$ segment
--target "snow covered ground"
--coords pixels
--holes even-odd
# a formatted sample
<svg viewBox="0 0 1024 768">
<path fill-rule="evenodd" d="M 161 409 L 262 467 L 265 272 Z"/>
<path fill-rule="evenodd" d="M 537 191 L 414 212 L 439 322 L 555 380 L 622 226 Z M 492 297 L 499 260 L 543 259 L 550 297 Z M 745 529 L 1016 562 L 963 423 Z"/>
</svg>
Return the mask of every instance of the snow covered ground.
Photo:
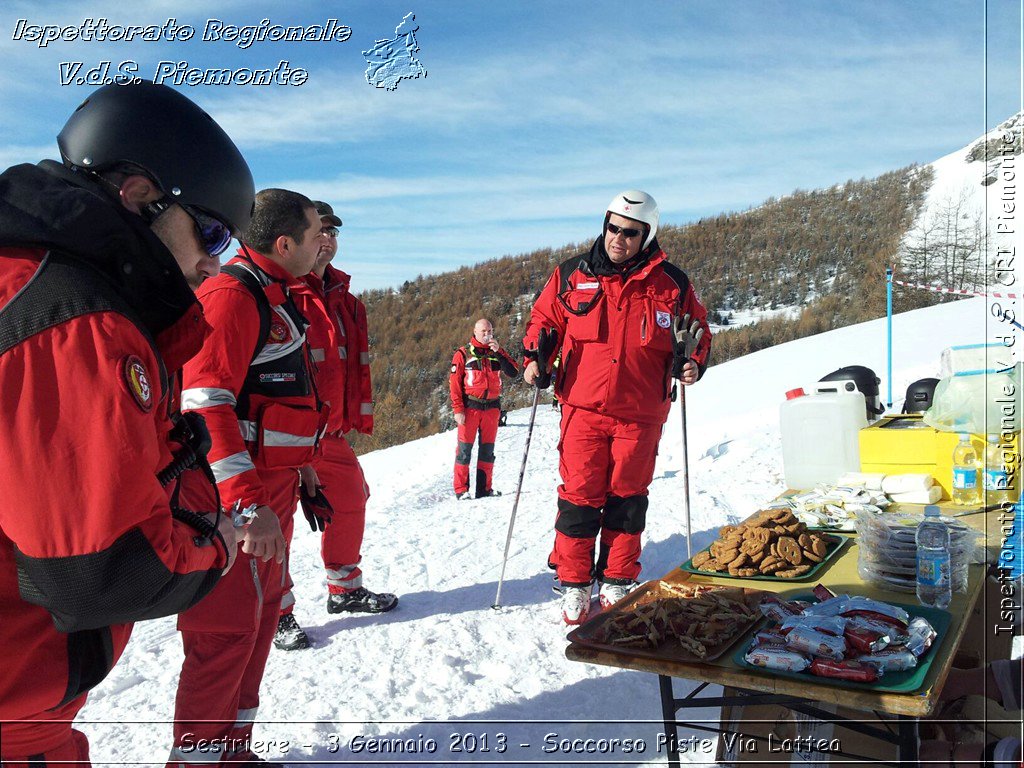
<svg viewBox="0 0 1024 768">
<path fill-rule="evenodd" d="M 450 489 L 455 437 L 452 431 L 370 454 L 362 460 L 372 490 L 363 558 L 367 587 L 400 593 L 400 607 L 384 616 L 328 616 L 318 540 L 298 521 L 292 555 L 299 622 L 307 629 L 316 647 L 301 652 L 272 652 L 263 685 L 256 739 L 275 743 L 260 754 L 290 765 L 427 763 L 578 764 L 599 759 L 610 765 L 664 765 L 665 753 L 656 749 L 661 716 L 655 675 L 579 664 L 564 659 L 565 636 L 546 563 L 555 511 L 557 414 L 545 401 L 539 408 L 502 596 L 503 610 L 492 610 L 530 410 L 511 412 L 508 426 L 499 431 L 495 486 L 506 494 L 501 498 L 456 502 Z M 885 320 L 879 320 L 792 342 L 714 367 L 687 395 L 694 550 L 708 543 L 713 529 L 746 516 L 783 489 L 778 409 L 785 390 L 809 384 L 842 365 L 863 364 L 885 377 Z M 140 624 L 121 662 L 91 697 L 79 720 L 91 739 L 94 765 L 163 763 L 169 751 L 174 694 L 182 653 L 172 618 Z M 897 403 L 909 382 L 938 373 L 940 351 L 948 345 L 986 341 L 986 308 L 980 299 L 931 307 L 894 318 L 894 384 Z M 657 578 L 687 559 L 682 502 L 681 418 L 676 405 L 665 429 L 653 484 L 643 560 L 645 579 Z M 642 754 L 581 755 L 558 750 L 559 740 L 591 737 L 645 740 Z M 402 755 L 355 751 L 370 737 L 409 740 L 412 747 L 435 740 L 436 751 Z M 706 749 L 682 755 L 685 762 L 714 764 L 713 738 Z M 694 715 L 717 721 L 717 710 Z"/>
</svg>

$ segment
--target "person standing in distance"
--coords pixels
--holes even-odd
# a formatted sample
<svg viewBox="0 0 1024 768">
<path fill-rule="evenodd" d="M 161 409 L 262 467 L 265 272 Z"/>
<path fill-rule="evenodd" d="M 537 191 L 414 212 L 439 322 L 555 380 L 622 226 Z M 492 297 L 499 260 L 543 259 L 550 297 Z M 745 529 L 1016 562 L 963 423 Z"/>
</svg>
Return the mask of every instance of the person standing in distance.
<svg viewBox="0 0 1024 768">
<path fill-rule="evenodd" d="M 492 488 L 495 443 L 501 411 L 501 374 L 515 378 L 519 372 L 518 365 L 500 346 L 494 336 L 492 323 L 487 318 L 480 318 L 474 325 L 473 335 L 468 343 L 454 352 L 449 379 L 450 397 L 456 423 L 458 440 L 453 479 L 454 491 L 457 499 L 464 499 L 469 494 L 469 467 L 474 442 L 479 438 L 476 479 L 476 497 L 501 496 L 500 492 Z"/>
<path fill-rule="evenodd" d="M 590 610 L 593 578 L 601 583 L 599 598 L 603 608 L 628 594 L 640 574 L 641 535 L 645 528 L 648 499 L 660 435 L 669 412 L 675 378 L 687 387 L 698 380 L 708 364 L 711 341 L 705 310 L 685 273 L 670 263 L 655 239 L 660 215 L 656 201 L 643 191 L 629 190 L 614 197 L 604 215 L 603 231 L 588 251 L 564 261 L 549 278 L 533 308 L 524 339 L 526 384 L 534 384 L 541 371 L 536 357 L 540 329 L 553 329 L 560 341 L 557 394 L 562 403 L 559 466 L 562 482 L 558 490 L 555 546 L 550 558 L 562 587 L 562 620 L 571 625 L 583 623 Z M 541 361 L 548 371 L 553 361 Z M 601 539 L 595 563 L 595 544 Z"/>
<path fill-rule="evenodd" d="M 71 725 L 91 689 L 104 679 L 125 648 L 134 622 L 178 613 L 205 597 L 231 565 L 237 550 L 233 526 L 214 498 L 210 506 L 188 508 L 176 495 L 179 473 L 203 461 L 201 441 L 190 440 L 174 408 L 173 375 L 202 345 L 208 327 L 192 289 L 219 270 L 217 255 L 248 225 L 255 191 L 249 167 L 227 134 L 198 106 L 169 87 L 143 82 L 99 88 L 79 106 L 56 138 L 63 162 L 15 165 L 0 176 L 0 494 L 0 642 L 7 653 L 0 669 L 0 763 L 14 767 L 72 762 L 89 765 L 89 740 Z"/>
</svg>

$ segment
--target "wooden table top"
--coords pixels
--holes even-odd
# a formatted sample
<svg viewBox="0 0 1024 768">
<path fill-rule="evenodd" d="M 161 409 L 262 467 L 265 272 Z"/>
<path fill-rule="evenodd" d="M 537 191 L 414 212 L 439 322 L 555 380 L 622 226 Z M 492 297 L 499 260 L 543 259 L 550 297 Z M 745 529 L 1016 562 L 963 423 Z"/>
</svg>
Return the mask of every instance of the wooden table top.
<svg viewBox="0 0 1024 768">
<path fill-rule="evenodd" d="M 572 660 L 695 680 L 761 692 L 789 695 L 819 702 L 837 704 L 859 709 L 922 717 L 933 713 L 940 693 L 967 625 L 967 620 L 984 583 L 986 565 L 972 565 L 969 572 L 968 591 L 955 594 L 947 610 L 953 619 L 939 646 L 930 649 L 933 659 L 922 688 L 912 693 L 876 692 L 831 685 L 811 676 L 799 680 L 741 667 L 731 660 L 737 644 L 715 662 L 691 663 L 638 657 L 625 649 L 618 651 L 592 649 L 577 643 L 570 643 L 566 650 L 566 657 Z M 855 538 L 815 580 L 797 583 L 782 581 L 756 581 L 695 575 L 677 569 L 664 576 L 665 581 L 752 587 L 790 596 L 808 592 L 819 582 L 835 593 L 857 594 L 892 603 L 915 604 L 916 596 L 912 593 L 890 591 L 864 582 L 857 573 L 858 545 Z M 998 532 L 998 511 L 961 516 L 959 520 L 988 533 L 988 544 L 993 545 L 993 532 Z"/>
</svg>

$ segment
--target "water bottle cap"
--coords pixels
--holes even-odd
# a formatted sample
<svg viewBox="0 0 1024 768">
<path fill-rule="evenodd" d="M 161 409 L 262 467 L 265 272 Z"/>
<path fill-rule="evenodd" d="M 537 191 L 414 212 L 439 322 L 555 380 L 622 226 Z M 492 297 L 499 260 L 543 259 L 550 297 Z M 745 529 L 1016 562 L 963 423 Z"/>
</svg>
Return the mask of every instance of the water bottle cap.
<svg viewBox="0 0 1024 768">
<path fill-rule="evenodd" d="M 940 508 L 936 505 L 926 505 L 924 512 L 925 517 L 936 517 L 941 516 L 941 512 Z"/>
<path fill-rule="evenodd" d="M 792 400 L 806 395 L 804 388 L 796 388 L 788 391 L 785 394 L 787 400 Z"/>
</svg>

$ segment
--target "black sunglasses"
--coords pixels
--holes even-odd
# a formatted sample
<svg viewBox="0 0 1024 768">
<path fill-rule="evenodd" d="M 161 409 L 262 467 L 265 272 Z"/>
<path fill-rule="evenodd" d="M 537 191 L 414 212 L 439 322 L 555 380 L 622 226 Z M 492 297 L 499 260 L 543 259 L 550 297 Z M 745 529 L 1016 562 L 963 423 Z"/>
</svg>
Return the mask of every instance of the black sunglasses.
<svg viewBox="0 0 1024 768">
<path fill-rule="evenodd" d="M 628 239 L 636 237 L 642 233 L 643 229 L 633 228 L 624 228 L 609 222 L 606 225 L 606 230 L 612 234 L 617 235 L 621 233 L 624 237 Z"/>
<path fill-rule="evenodd" d="M 193 221 L 198 238 L 205 251 L 212 257 L 219 256 L 228 248 L 232 238 L 230 230 L 224 223 L 200 210 L 187 205 L 181 204 L 169 197 L 165 197 L 144 207 L 152 222 L 172 205 L 178 204 Z"/>
</svg>

